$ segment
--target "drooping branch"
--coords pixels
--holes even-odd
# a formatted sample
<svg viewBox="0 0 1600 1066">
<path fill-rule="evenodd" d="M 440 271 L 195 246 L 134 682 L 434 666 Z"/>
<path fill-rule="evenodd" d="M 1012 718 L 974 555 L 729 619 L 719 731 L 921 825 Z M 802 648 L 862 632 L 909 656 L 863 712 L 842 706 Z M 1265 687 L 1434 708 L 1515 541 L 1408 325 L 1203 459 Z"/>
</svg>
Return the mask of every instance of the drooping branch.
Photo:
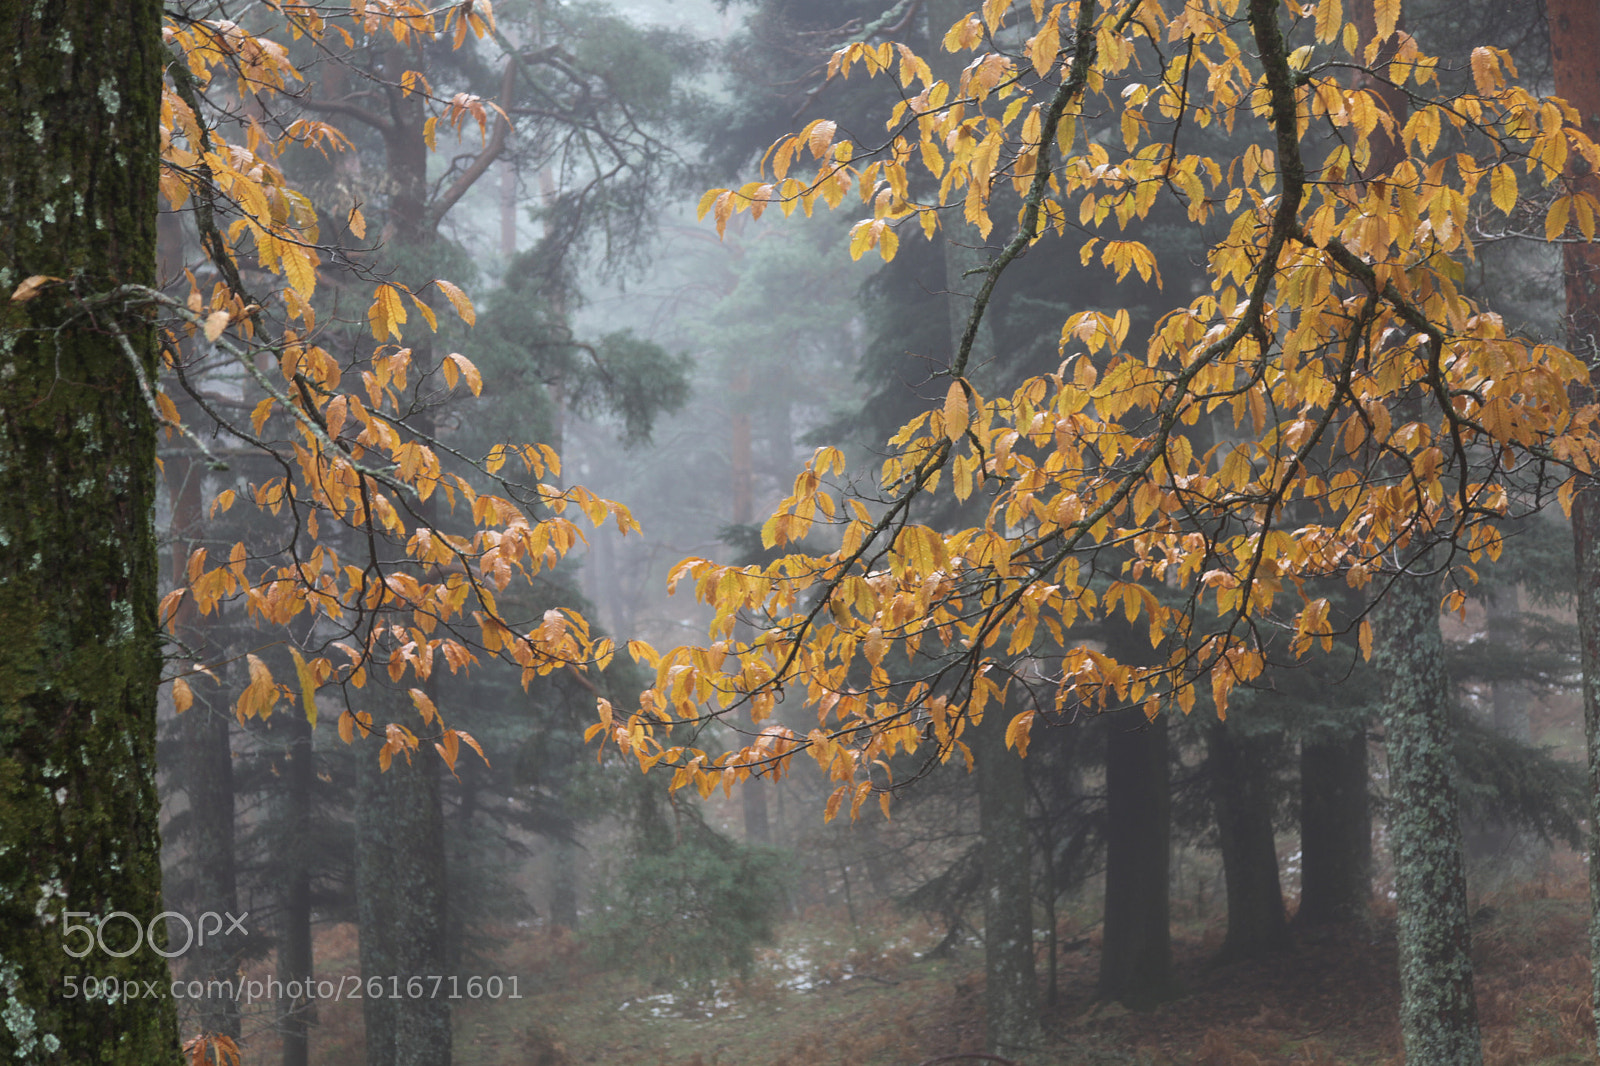
<svg viewBox="0 0 1600 1066">
<path fill-rule="evenodd" d="M 508 61 L 502 78 L 501 95 L 501 112 L 488 142 L 467 168 L 429 208 L 428 229 L 435 227 L 456 203 L 471 189 L 503 151 L 510 134 L 509 110 L 513 103 L 517 64 Z"/>
</svg>

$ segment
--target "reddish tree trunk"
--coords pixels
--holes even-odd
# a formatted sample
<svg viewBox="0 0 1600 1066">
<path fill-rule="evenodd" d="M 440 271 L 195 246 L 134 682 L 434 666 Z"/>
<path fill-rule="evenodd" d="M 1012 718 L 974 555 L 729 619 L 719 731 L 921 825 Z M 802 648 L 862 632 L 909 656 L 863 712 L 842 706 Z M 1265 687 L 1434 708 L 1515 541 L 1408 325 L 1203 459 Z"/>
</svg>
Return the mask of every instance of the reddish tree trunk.
<svg viewBox="0 0 1600 1066">
<path fill-rule="evenodd" d="M 1584 716 L 1590 791 L 1588 860 L 1591 913 L 1589 938 L 1592 1010 L 1600 1023 L 1600 489 L 1592 481 L 1583 485 L 1575 497 L 1572 512 L 1577 580 L 1577 611 L 1582 649 Z M 1600 46 L 1600 4 L 1594 0 L 1548 0 L 1555 91 L 1578 110 L 1585 134 L 1600 141 L 1600 68 L 1594 58 Z M 1594 366 L 1600 327 L 1600 246 L 1571 242 L 1562 247 L 1570 348 Z M 1600 182 L 1574 152 L 1567 175 L 1590 193 L 1600 192 Z"/>
</svg>

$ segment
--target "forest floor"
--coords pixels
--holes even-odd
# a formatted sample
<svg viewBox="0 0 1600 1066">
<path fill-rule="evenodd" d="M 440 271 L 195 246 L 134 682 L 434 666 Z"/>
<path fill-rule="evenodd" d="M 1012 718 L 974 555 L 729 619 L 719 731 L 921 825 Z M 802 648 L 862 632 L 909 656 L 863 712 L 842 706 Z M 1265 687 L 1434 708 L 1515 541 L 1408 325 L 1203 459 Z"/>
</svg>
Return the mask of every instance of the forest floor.
<svg viewBox="0 0 1600 1066">
<path fill-rule="evenodd" d="M 836 915 L 817 913 L 783 928 L 779 944 L 762 952 L 748 979 L 723 984 L 698 997 L 654 987 L 636 976 L 596 968 L 573 939 L 529 929 L 512 930 L 502 952 L 478 972 L 518 976 L 518 998 L 463 1000 L 454 1014 L 457 1066 L 909 1066 L 940 1056 L 982 1050 L 982 948 L 969 944 L 944 960 L 920 957 L 933 940 L 926 926 L 887 910 L 871 915 L 858 933 Z M 1183 996 L 1146 1013 L 1094 1002 L 1098 939 L 1094 930 L 1063 938 L 1056 1001 L 1046 1012 L 1050 1044 L 1024 1061 L 1031 1066 L 1400 1066 L 1393 917 L 1380 914 L 1366 933 L 1299 938 L 1293 951 L 1266 960 L 1223 967 L 1209 964 L 1223 932 L 1216 924 L 1175 929 L 1175 952 Z M 1550 1066 L 1583 1062 L 1594 1037 L 1588 1011 L 1584 885 L 1572 877 L 1528 884 L 1479 901 L 1474 932 L 1477 989 L 1488 1066 Z M 313 1036 L 313 1064 L 361 1062 L 360 1003 L 323 1004 Z M 343 925 L 326 931 L 318 941 L 319 976 L 357 972 L 354 930 Z M 266 1007 L 257 1007 L 246 1066 L 278 1061 Z"/>
</svg>

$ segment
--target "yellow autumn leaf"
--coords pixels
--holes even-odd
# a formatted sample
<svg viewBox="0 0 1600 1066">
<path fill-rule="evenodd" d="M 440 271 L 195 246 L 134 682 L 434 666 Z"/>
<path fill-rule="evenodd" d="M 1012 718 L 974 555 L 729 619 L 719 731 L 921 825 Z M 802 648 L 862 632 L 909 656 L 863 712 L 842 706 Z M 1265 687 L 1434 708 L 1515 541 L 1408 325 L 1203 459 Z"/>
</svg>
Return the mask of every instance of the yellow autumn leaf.
<svg viewBox="0 0 1600 1066">
<path fill-rule="evenodd" d="M 711 188 L 703 194 L 698 204 L 696 216 L 697 220 L 703 220 L 707 213 L 712 209 L 719 197 L 729 190 L 723 188 Z"/>
<path fill-rule="evenodd" d="M 1494 205 L 1505 214 L 1511 214 L 1516 206 L 1518 195 L 1517 180 L 1514 172 L 1508 164 L 1501 164 L 1493 172 L 1490 183 L 1491 199 Z"/>
<path fill-rule="evenodd" d="M 1398 24 L 1401 10 L 1401 0 L 1374 0 L 1374 6 L 1376 25 L 1376 35 L 1379 40 L 1387 39 L 1394 33 Z"/>
<path fill-rule="evenodd" d="M 251 423 L 254 433 L 259 436 L 266 421 L 270 415 L 272 408 L 276 402 L 275 398 L 269 396 L 256 403 L 251 415 Z"/>
<path fill-rule="evenodd" d="M 943 409 L 945 432 L 950 441 L 957 441 L 965 434 L 969 420 L 968 400 L 962 382 L 958 379 L 951 384 L 948 390 Z"/>
<path fill-rule="evenodd" d="M 433 701 L 422 689 L 413 687 L 408 692 L 414 706 L 421 716 L 425 725 L 431 725 L 438 716 L 437 710 Z"/>
<path fill-rule="evenodd" d="M 473 326 L 475 322 L 475 311 L 471 301 L 462 289 L 450 282 L 437 278 L 434 283 L 447 298 L 458 316 L 469 326 Z"/>
<path fill-rule="evenodd" d="M 191 687 L 186 680 L 179 678 L 173 680 L 173 693 L 174 705 L 176 713 L 182 714 L 192 706 L 194 697 Z"/>
<path fill-rule="evenodd" d="M 852 260 L 859 260 L 865 252 L 872 246 L 874 233 L 873 220 L 863 220 L 850 229 L 849 250 Z"/>
<path fill-rule="evenodd" d="M 1492 48 L 1480 46 L 1473 49 L 1471 53 L 1471 65 L 1475 86 L 1480 93 L 1488 93 L 1500 88 L 1503 83 L 1498 56 Z"/>
<path fill-rule="evenodd" d="M 397 289 L 387 284 L 380 284 L 374 291 L 373 301 L 367 312 L 372 334 L 375 340 L 382 342 L 391 336 L 400 340 L 402 336 L 399 326 L 407 321 L 406 314 Z"/>
<path fill-rule="evenodd" d="M 882 260 L 887 263 L 893 259 L 898 249 L 899 238 L 897 233 L 893 227 L 886 224 L 880 223 L 883 227 L 878 240 L 878 249 Z"/>
<path fill-rule="evenodd" d="M 482 381 L 481 374 L 472 362 L 459 353 L 452 352 L 445 357 L 444 364 L 447 368 L 447 376 L 452 371 L 458 370 L 465 379 L 474 396 L 481 395 Z"/>
<path fill-rule="evenodd" d="M 812 124 L 807 140 L 810 149 L 814 157 L 820 159 L 828 150 L 832 143 L 837 127 L 835 122 L 828 120 L 820 120 Z"/>
<path fill-rule="evenodd" d="M 1048 76 L 1055 63 L 1055 59 L 1060 46 L 1058 24 L 1052 19 L 1044 25 L 1041 29 L 1028 43 L 1029 56 L 1035 71 L 1040 77 Z"/>
<path fill-rule="evenodd" d="M 281 254 L 280 260 L 284 275 L 293 289 L 304 299 L 309 299 L 313 294 L 317 279 L 315 267 L 312 261 L 312 253 L 307 249 L 285 242 L 280 242 Z"/>
<path fill-rule="evenodd" d="M 1572 202 L 1570 198 L 1563 196 L 1556 199 L 1552 204 L 1546 216 L 1545 231 L 1546 240 L 1554 240 L 1560 237 L 1565 231 L 1569 222 Z"/>
<path fill-rule="evenodd" d="M 411 294 L 412 302 L 429 326 L 431 331 L 437 332 L 437 320 L 435 312 L 428 304 L 415 294 Z"/>
<path fill-rule="evenodd" d="M 1330 43 L 1337 39 L 1343 26 L 1342 6 L 1340 0 L 1319 0 L 1316 13 L 1315 26 L 1316 39 L 1322 43 Z"/>
<path fill-rule="evenodd" d="M 318 714 L 315 698 L 316 680 L 299 650 L 291 646 L 290 652 L 295 668 L 300 689 L 302 702 L 306 719 L 313 729 L 317 726 Z"/>
</svg>

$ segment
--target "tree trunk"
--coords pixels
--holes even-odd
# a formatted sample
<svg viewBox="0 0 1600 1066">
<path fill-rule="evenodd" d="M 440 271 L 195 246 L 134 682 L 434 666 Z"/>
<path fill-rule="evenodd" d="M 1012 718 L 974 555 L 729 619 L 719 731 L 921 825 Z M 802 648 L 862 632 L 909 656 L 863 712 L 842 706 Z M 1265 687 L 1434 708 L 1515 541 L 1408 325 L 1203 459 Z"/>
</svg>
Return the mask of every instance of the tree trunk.
<svg viewBox="0 0 1600 1066">
<path fill-rule="evenodd" d="M 174 1002 L 166 995 L 125 999 L 65 994 L 67 978 L 116 979 L 126 987 L 165 986 L 168 962 L 148 944 L 120 959 L 87 944 L 85 925 L 121 912 L 100 930 L 108 946 L 121 950 L 162 911 L 158 802 L 155 781 L 156 695 L 162 660 L 156 613 L 159 561 L 154 531 L 155 429 L 137 378 L 156 374 L 156 338 L 143 316 L 107 308 L 92 318 L 77 310 L 69 293 L 94 294 L 124 283 L 155 285 L 159 92 L 162 74 L 161 5 L 151 0 L 114 4 L 59 0 L 46 4 L 7 3 L 0 10 L 0 48 L 8 67 L 0 82 L 0 177 L 6 225 L 0 227 L 0 633 L 0 918 L 0 986 L 5 989 L 0 1059 L 28 1064 L 177 1064 L 179 1057 Z M 34 274 L 71 281 L 26 303 L 7 300 L 18 284 Z M 121 349 L 115 331 L 125 331 L 132 352 Z"/>
<path fill-rule="evenodd" d="M 1576 608 L 1582 651 L 1584 719 L 1589 777 L 1588 864 L 1591 914 L 1589 930 L 1591 977 L 1591 1009 L 1600 1027 L 1600 487 L 1586 479 L 1575 497 L 1572 512 L 1577 585 Z M 1600 5 L 1594 0 L 1548 0 L 1555 92 L 1574 106 L 1581 117 L 1583 130 L 1591 138 L 1600 139 L 1600 68 L 1593 59 L 1600 48 Z M 1596 337 L 1600 337 L 1600 245 L 1577 242 L 1562 245 L 1570 349 L 1593 367 L 1597 365 Z M 1582 170 L 1581 158 L 1574 157 L 1568 164 L 1568 178 L 1591 195 L 1600 189 L 1600 177 Z"/>
<path fill-rule="evenodd" d="M 1273 737 L 1243 735 L 1236 725 L 1218 721 L 1209 726 L 1209 768 L 1227 888 L 1228 930 L 1219 957 L 1223 962 L 1252 958 L 1279 951 L 1287 946 L 1287 924 L 1279 877 L 1272 813 L 1270 759 L 1274 745 Z"/>
<path fill-rule="evenodd" d="M 1390 833 L 1395 871 L 1401 991 L 1400 1021 L 1407 1066 L 1476 1066 L 1482 1059 L 1474 992 L 1458 794 L 1454 774 L 1454 713 L 1451 689 L 1444 669 L 1438 579 L 1403 574 L 1395 581 L 1377 610 L 1376 628 L 1382 643 L 1377 666 L 1391 680 L 1384 711 L 1392 808 Z"/>
<path fill-rule="evenodd" d="M 358 846 L 357 889 L 363 978 L 381 978 L 390 993 L 404 990 L 408 978 L 444 974 L 447 970 L 446 855 L 438 761 L 425 742 L 408 760 L 398 756 L 385 773 L 376 765 L 378 743 L 366 743 L 358 751 Z M 397 86 L 398 75 L 419 60 L 412 48 L 395 42 L 384 53 L 390 123 L 383 131 L 389 184 L 385 231 L 393 250 L 419 272 L 428 270 L 437 238 L 427 178 L 428 145 L 422 133 L 426 116 L 421 94 L 406 94 Z M 363 1000 L 368 1066 L 448 1066 L 451 1060 L 450 1001 L 442 996 L 400 1000 L 390 995 Z M 419 379 L 437 370 L 431 333 L 419 329 L 410 348 Z M 440 503 L 437 493 L 417 508 L 419 525 L 437 529 Z M 424 408 L 409 420 L 423 435 L 437 436 L 433 410 Z M 390 705 L 397 713 L 410 705 L 392 688 Z M 429 680 L 418 682 L 438 702 Z"/>
<path fill-rule="evenodd" d="M 283 801 L 283 835 L 274 855 L 279 868 L 282 914 L 277 947 L 277 974 L 285 988 L 296 982 L 303 990 L 314 975 L 310 859 L 313 793 L 315 778 L 313 731 L 303 714 L 287 714 L 288 748 Z M 315 1020 L 315 1000 L 306 996 L 284 996 L 278 1004 L 283 1066 L 307 1066 L 309 1055 L 308 1028 Z"/>
<path fill-rule="evenodd" d="M 178 770 L 189 808 L 189 828 L 186 851 L 191 878 L 180 909 L 193 919 L 208 913 L 223 915 L 237 912 L 233 762 L 230 730 L 231 718 L 224 701 L 201 699 L 179 720 L 183 749 Z M 201 544 L 203 463 L 185 452 L 166 461 L 172 507 L 171 534 L 171 568 L 176 585 L 185 584 L 189 551 Z M 208 982 L 234 980 L 239 968 L 240 937 L 212 937 L 183 953 L 185 976 Z M 241 1030 L 238 1004 L 230 997 L 204 997 L 197 1006 L 201 1031 L 239 1038 Z M 198 650 L 206 637 L 195 624 L 197 612 L 191 597 L 184 597 L 170 623 L 177 644 L 206 659 L 210 654 Z"/>
<path fill-rule="evenodd" d="M 1365 726 L 1339 737 L 1331 734 L 1306 738 L 1301 748 L 1301 851 L 1302 891 L 1296 924 L 1311 927 L 1365 921 L 1369 915 L 1371 891 L 1371 816 L 1368 795 L 1368 756 Z"/>
<path fill-rule="evenodd" d="M 749 409 L 752 398 L 748 369 L 740 369 L 730 382 L 729 401 L 732 407 L 730 422 L 731 521 L 734 525 L 748 527 L 754 520 L 754 498 L 751 415 Z M 767 781 L 755 776 L 740 786 L 746 843 L 765 845 L 771 842 L 767 796 Z M 735 626 L 735 640 L 747 644 L 754 635 L 750 627 L 740 623 Z"/>
<path fill-rule="evenodd" d="M 399 755 L 386 773 L 379 770 L 376 738 L 358 746 L 357 885 L 361 969 L 364 980 L 380 979 L 384 995 L 363 997 L 367 1066 L 450 1066 L 451 1030 L 448 998 L 428 996 L 412 999 L 406 989 L 408 978 L 444 974 L 445 877 L 444 848 L 437 760 L 425 751 L 416 752 L 409 763 Z"/>
<path fill-rule="evenodd" d="M 238 913 L 234 844 L 234 786 L 229 714 L 226 707 L 211 707 L 208 701 L 199 701 L 184 715 L 184 788 L 190 807 L 191 828 L 189 861 L 193 868 L 191 916 Z M 249 943 L 238 936 L 209 938 L 185 954 L 187 974 L 206 980 L 233 980 L 238 976 L 241 949 Z M 240 1034 L 240 1013 L 234 1000 L 227 997 L 206 997 L 198 1004 L 200 1029 L 237 1038 Z"/>
<path fill-rule="evenodd" d="M 979 808 L 983 878 L 985 963 L 986 1051 L 1013 1059 L 1037 1047 L 1041 1041 L 1032 918 L 1032 884 L 1027 819 L 1028 788 L 1021 759 L 1005 745 L 1004 734 L 1012 712 L 1001 706 L 992 708 L 973 733 Z"/>
<path fill-rule="evenodd" d="M 575 931 L 579 926 L 577 869 L 580 858 L 580 848 L 573 840 L 557 839 L 552 842 L 554 861 L 550 884 L 550 926 Z"/>
<path fill-rule="evenodd" d="M 1163 717 L 1147 723 L 1137 710 L 1107 719 L 1106 789 L 1107 797 L 1105 897 L 1099 995 L 1134 1008 L 1146 1008 L 1168 998 L 1176 991 L 1171 962 L 1169 902 L 1170 814 L 1167 723 Z"/>
</svg>

